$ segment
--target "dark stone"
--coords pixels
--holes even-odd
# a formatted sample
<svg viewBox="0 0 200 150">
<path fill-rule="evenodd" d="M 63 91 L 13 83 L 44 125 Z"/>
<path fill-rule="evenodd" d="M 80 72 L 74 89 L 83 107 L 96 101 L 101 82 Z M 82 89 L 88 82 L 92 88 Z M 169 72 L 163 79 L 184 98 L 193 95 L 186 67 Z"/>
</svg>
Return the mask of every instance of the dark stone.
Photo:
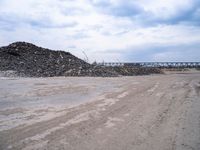
<svg viewBox="0 0 200 150">
<path fill-rule="evenodd" d="M 161 73 L 160 69 L 156 68 L 143 68 L 135 66 L 111 67 L 99 66 L 96 64 L 92 65 L 76 57 L 69 52 L 61 51 L 57 50 L 57 51 L 50 50 L 45 48 L 39 47 L 30 43 L 22 42 L 17 42 L 0 48 L 0 71 L 11 71 L 15 72 L 18 76 L 35 77 L 42 77 L 65 76 L 91 76 L 108 77 L 112 77 L 121 75 L 126 76 L 137 75 L 141 75 L 153 73 Z"/>
<path fill-rule="evenodd" d="M 55 51 L 39 47 L 34 45 L 30 43 L 22 42 L 17 42 L 4 47 L 0 47 L 0 71 L 6 71 L 11 70 L 17 72 L 20 76 L 37 77 L 42 77 L 65 76 L 116 76 L 116 73 L 112 73 L 108 71 L 104 71 L 100 69 L 100 71 L 94 69 L 94 66 L 74 56 L 68 52 L 62 51 Z"/>
</svg>

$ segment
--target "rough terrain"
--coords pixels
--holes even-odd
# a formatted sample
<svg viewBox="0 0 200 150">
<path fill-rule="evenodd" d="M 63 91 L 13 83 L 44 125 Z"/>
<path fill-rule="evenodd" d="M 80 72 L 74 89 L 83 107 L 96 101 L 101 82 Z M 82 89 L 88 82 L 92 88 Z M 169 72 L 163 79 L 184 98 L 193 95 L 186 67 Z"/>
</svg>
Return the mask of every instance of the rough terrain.
<svg viewBox="0 0 200 150">
<path fill-rule="evenodd" d="M 15 76 L 37 77 L 41 77 L 64 76 L 117 76 L 117 74 L 103 68 L 95 67 L 71 54 L 71 53 L 59 50 L 55 51 L 37 46 L 33 44 L 24 42 L 16 42 L 7 46 L 1 47 L 0 48 L 0 71 L 11 71 L 15 72 Z"/>
<path fill-rule="evenodd" d="M 0 149 L 4 150 L 8 149 L 25 150 L 37 149 L 41 150 L 45 149 L 52 150 L 58 149 L 75 150 L 200 150 L 200 73 L 196 72 L 184 73 L 173 74 L 129 77 L 106 78 L 76 77 L 64 78 L 66 77 L 42 78 L 0 78 Z"/>
<path fill-rule="evenodd" d="M 4 74 L 4 76 L 12 76 L 35 77 L 44 77 L 67 76 L 90 76 L 111 77 L 124 75 L 126 76 L 151 74 L 162 73 L 160 69 L 156 68 L 126 67 L 107 67 L 96 65 L 92 65 L 80 59 L 68 52 L 57 50 L 52 50 L 40 47 L 30 43 L 22 42 L 16 42 L 6 46 L 0 48 L 0 68 L 1 74 Z"/>
</svg>

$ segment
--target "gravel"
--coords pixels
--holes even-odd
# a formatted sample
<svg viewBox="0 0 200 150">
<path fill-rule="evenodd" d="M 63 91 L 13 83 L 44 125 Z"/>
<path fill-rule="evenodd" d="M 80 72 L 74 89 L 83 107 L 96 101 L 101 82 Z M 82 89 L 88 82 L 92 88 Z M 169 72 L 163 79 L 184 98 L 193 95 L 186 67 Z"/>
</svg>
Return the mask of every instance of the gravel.
<svg viewBox="0 0 200 150">
<path fill-rule="evenodd" d="M 1 75 L 10 76 L 34 77 L 42 77 L 65 76 L 83 76 L 106 77 L 126 76 L 139 75 L 143 75 L 155 73 L 162 73 L 160 69 L 156 68 L 131 67 L 130 66 L 112 67 L 108 67 L 102 66 L 92 65 L 80 59 L 68 52 L 57 50 L 55 51 L 37 46 L 30 43 L 22 42 L 16 42 L 6 46 L 0 48 L 0 67 Z"/>
<path fill-rule="evenodd" d="M 16 42 L 5 47 L 1 47 L 0 50 L 0 70 L 3 71 L 15 71 L 19 76 L 36 77 L 42 77 L 65 76 L 117 76 L 117 74 L 110 71 L 106 69 L 99 67 L 96 68 L 88 63 L 72 55 L 71 53 L 63 51 L 55 51 L 36 46 L 32 44 L 24 42 Z"/>
</svg>

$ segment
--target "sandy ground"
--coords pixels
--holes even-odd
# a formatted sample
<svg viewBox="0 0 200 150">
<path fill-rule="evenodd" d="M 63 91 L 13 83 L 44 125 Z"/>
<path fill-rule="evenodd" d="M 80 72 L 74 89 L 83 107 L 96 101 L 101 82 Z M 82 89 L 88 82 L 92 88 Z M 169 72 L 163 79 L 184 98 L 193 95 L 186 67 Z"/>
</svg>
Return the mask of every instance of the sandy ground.
<svg viewBox="0 0 200 150">
<path fill-rule="evenodd" d="M 27 150 L 38 149 L 59 150 L 63 149 L 70 150 L 200 150 L 200 73 L 194 72 L 186 73 L 144 76 L 130 77 L 108 78 L 66 78 L 62 77 L 58 78 L 19 78 L 0 78 L 0 150 L 12 149 Z"/>
</svg>

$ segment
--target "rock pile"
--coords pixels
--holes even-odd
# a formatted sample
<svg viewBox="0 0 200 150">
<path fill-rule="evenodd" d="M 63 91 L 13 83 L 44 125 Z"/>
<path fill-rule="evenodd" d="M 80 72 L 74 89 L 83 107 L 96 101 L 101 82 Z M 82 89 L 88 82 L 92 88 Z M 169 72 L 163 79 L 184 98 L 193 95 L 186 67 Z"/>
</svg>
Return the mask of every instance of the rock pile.
<svg viewBox="0 0 200 150">
<path fill-rule="evenodd" d="M 5 47 L 1 47 L 0 50 L 0 71 L 6 71 L 10 70 L 15 71 L 20 76 L 37 77 L 41 77 L 64 76 L 116 76 L 116 73 L 110 71 L 106 69 L 95 67 L 78 58 L 74 56 L 68 52 L 60 51 L 54 51 L 36 46 L 32 44 L 24 42 L 16 42 Z"/>
<path fill-rule="evenodd" d="M 162 73 L 159 69 L 148 68 L 144 68 L 138 67 L 138 68 L 123 66 L 125 67 L 109 67 L 92 65 L 74 56 L 68 52 L 62 51 L 55 51 L 36 46 L 32 44 L 24 42 L 17 42 L 4 47 L 0 47 L 0 71 L 9 76 L 11 73 L 15 76 L 38 77 L 42 77 L 65 76 L 89 76 L 112 77 L 117 76 L 124 75 L 122 76 L 141 75 L 155 73 Z"/>
<path fill-rule="evenodd" d="M 149 67 L 143 67 L 137 66 L 139 67 L 135 66 L 136 67 L 132 66 L 116 66 L 112 67 L 109 67 L 109 70 L 113 70 L 111 71 L 116 72 L 120 75 L 123 76 L 128 76 L 143 75 L 156 74 L 160 74 L 163 73 L 161 69 L 157 68 Z"/>
</svg>

